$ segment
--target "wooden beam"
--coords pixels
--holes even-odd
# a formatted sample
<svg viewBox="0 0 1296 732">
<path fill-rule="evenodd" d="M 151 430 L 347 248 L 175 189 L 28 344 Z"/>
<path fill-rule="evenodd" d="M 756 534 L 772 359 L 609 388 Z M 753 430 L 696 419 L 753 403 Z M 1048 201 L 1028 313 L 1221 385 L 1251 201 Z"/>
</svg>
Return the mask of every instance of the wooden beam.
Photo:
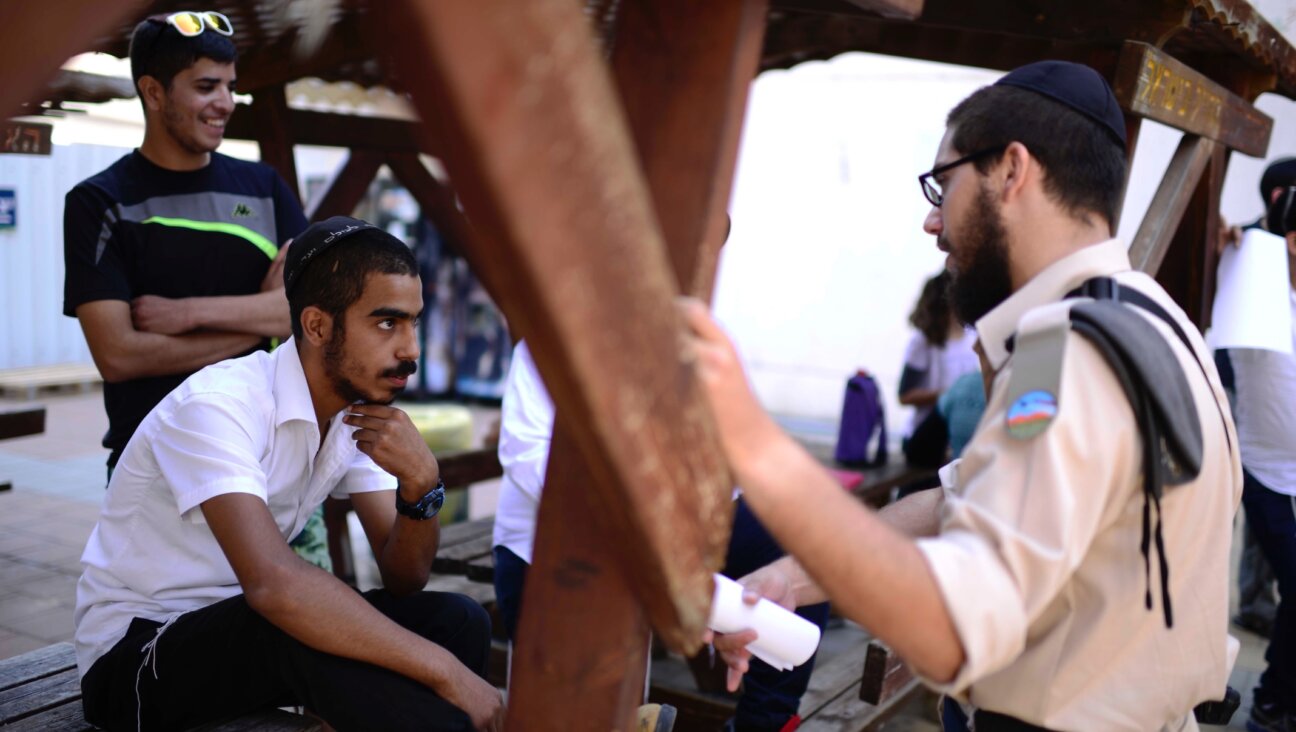
<svg viewBox="0 0 1296 732">
<path fill-rule="evenodd" d="M 1214 285 L 1215 245 L 1218 236 L 1220 196 L 1227 159 L 1224 147 L 1213 143 L 1207 159 L 1206 171 L 1195 184 L 1186 185 L 1188 201 L 1185 212 L 1175 228 L 1174 236 L 1169 245 L 1167 257 L 1155 271 L 1156 278 L 1198 327 L 1203 329 L 1208 325 Z"/>
<path fill-rule="evenodd" d="M 611 64 L 681 291 L 709 300 L 714 284 L 717 260 L 727 232 L 727 210 L 749 90 L 759 64 L 769 0 L 729 0 L 698 3 L 688 0 L 627 0 L 621 3 Z"/>
<path fill-rule="evenodd" d="M 1123 47 L 1113 89 L 1122 108 L 1191 134 L 1205 137 L 1252 156 L 1263 157 L 1267 150 L 1274 120 L 1248 102 L 1200 73 L 1152 46 L 1144 43 L 1126 42 Z"/>
<path fill-rule="evenodd" d="M 255 47 L 243 53 L 237 61 L 239 90 L 254 93 L 264 88 L 282 85 L 299 79 L 329 73 L 346 64 L 362 62 L 372 57 L 375 47 L 367 44 L 353 13 L 330 27 L 328 34 L 319 47 L 309 57 L 300 57 L 296 35 L 276 43 Z"/>
<path fill-rule="evenodd" d="M 1130 248 L 1131 265 L 1135 268 L 1153 275 L 1157 272 L 1199 181 L 1217 144 L 1206 138 L 1186 134 L 1176 151 Z"/>
<path fill-rule="evenodd" d="M 529 732 L 564 732 L 568 730 L 632 730 L 634 709 L 643 702 L 648 659 L 649 627 L 634 584 L 639 580 L 623 570 L 613 547 L 625 543 L 589 496 L 594 474 L 583 458 L 561 406 L 553 435 L 543 497 L 537 517 L 538 528 L 519 618 L 513 678 L 510 689 L 507 729 Z M 578 709 L 559 702 L 579 689 Z"/>
<path fill-rule="evenodd" d="M 409 192 L 422 209 L 423 214 L 433 222 L 446 245 L 465 258 L 473 272 L 480 277 L 491 268 L 480 260 L 487 248 L 475 242 L 480 233 L 475 230 L 459 208 L 454 191 L 430 173 L 416 153 L 387 154 L 386 162 L 395 177 Z M 519 331 L 511 323 L 511 330 L 516 336 Z"/>
<path fill-rule="evenodd" d="M 680 288 L 708 298 L 714 281 L 715 261 L 727 227 L 725 215 L 748 90 L 757 66 L 766 11 L 766 2 L 727 1 L 701 4 L 671 0 L 654 3 L 632 0 L 619 6 L 611 63 Z M 520 661 L 547 672 L 519 675 L 510 696 L 510 724 L 529 729 L 569 729 L 570 721 L 548 720 L 543 710 L 571 688 L 603 690 L 584 697 L 597 706 L 588 720 L 588 729 L 603 729 L 602 720 L 616 719 L 641 701 L 647 631 L 642 609 L 633 602 L 633 580 L 618 570 L 616 559 L 606 550 L 615 540 L 607 523 L 582 495 L 580 487 L 598 479 L 585 464 L 559 413 L 541 511 L 534 564 L 521 616 Z M 728 534 L 727 512 L 717 512 L 708 536 L 719 541 Z"/>
<path fill-rule="evenodd" d="M 830 58 L 849 51 L 862 51 L 925 60 L 1003 70 L 1008 70 L 1045 57 L 1087 64 L 1108 78 L 1115 72 L 1119 49 L 1089 43 L 1012 34 L 990 27 L 973 29 L 931 25 L 920 22 L 899 22 L 863 15 L 839 15 L 819 13 L 786 14 L 769 22 L 761 69 L 783 68 L 808 60 Z"/>
<path fill-rule="evenodd" d="M 287 115 L 288 136 L 297 144 L 372 150 L 387 153 L 418 152 L 432 152 L 429 146 L 422 143 L 417 123 L 398 119 L 309 111 L 289 108 Z M 233 139 L 256 139 L 258 134 L 257 123 L 249 107 L 238 105 L 227 126 L 226 137 Z"/>
<path fill-rule="evenodd" d="M 255 122 L 256 138 L 260 151 L 261 160 L 276 170 L 300 203 L 301 199 L 300 184 L 297 174 L 293 150 L 294 144 L 289 127 L 288 109 L 284 86 L 281 84 L 260 89 L 254 94 L 250 112 Z"/>
<path fill-rule="evenodd" d="M 352 150 L 343 166 L 335 174 L 325 190 L 309 203 L 306 217 L 313 222 L 320 221 L 337 215 L 352 216 L 355 209 L 363 199 L 383 162 L 382 156 L 369 150 Z"/>
<path fill-rule="evenodd" d="M 382 5 L 384 38 L 411 89 L 420 112 L 446 144 L 443 159 L 484 250 L 480 274 L 508 317 L 528 335 L 536 363 L 594 478 L 579 489 L 615 531 L 616 545 L 603 548 L 634 581 L 630 587 L 665 642 L 684 651 L 698 647 L 710 600 L 712 571 L 721 565 L 723 537 L 708 536 L 704 522 L 725 511 L 730 487 L 692 368 L 678 353 L 673 276 L 608 73 L 580 7 L 566 1 L 494 3 L 405 2 Z"/>
<path fill-rule="evenodd" d="M 74 55 L 88 49 L 98 37 L 124 22 L 145 3 L 141 0 L 45 0 L 25 2 L 12 0 L 0 3 L 0 28 L 4 29 L 4 43 L 0 45 L 0 69 L 4 70 L 4 83 L 0 85 L 0 119 L 18 113 L 20 105 L 32 98 L 56 75 L 61 65 Z"/>
</svg>

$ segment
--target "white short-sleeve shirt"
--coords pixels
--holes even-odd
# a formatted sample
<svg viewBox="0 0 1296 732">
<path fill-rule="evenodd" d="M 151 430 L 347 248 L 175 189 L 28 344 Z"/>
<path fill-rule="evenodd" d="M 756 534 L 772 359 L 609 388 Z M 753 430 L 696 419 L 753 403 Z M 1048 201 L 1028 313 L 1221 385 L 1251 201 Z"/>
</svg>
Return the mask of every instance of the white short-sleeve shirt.
<svg viewBox="0 0 1296 732">
<path fill-rule="evenodd" d="M 325 497 L 396 488 L 396 480 L 356 449 L 351 429 L 335 414 L 323 445 L 305 376 L 294 342 L 290 339 L 272 353 L 261 352 L 208 366 L 187 379 L 152 410 L 134 434 L 113 473 L 101 513 L 82 556 L 83 574 L 77 586 L 75 646 L 81 676 L 120 639 L 136 616 L 159 622 L 242 593 L 237 577 L 205 520 L 201 503 L 219 495 L 244 492 L 264 499 L 285 541 L 295 536 Z"/>
<path fill-rule="evenodd" d="M 1296 290 L 1289 294 L 1293 317 L 1293 354 L 1257 349 L 1230 349 L 1229 354 L 1235 378 L 1237 401 L 1235 412 L 1243 464 L 1263 485 L 1275 492 L 1296 497 L 1296 354 L 1296 301 Z"/>
<path fill-rule="evenodd" d="M 923 378 L 915 388 L 932 389 L 944 394 L 960 376 L 980 370 L 980 364 L 973 347 L 977 339 L 975 331 L 966 327 L 958 336 L 949 338 L 943 345 L 932 345 L 922 333 L 915 331 L 905 349 L 904 367 L 923 373 Z M 915 407 L 905 430 L 905 437 L 912 436 L 914 431 L 934 409 L 933 405 Z"/>
</svg>

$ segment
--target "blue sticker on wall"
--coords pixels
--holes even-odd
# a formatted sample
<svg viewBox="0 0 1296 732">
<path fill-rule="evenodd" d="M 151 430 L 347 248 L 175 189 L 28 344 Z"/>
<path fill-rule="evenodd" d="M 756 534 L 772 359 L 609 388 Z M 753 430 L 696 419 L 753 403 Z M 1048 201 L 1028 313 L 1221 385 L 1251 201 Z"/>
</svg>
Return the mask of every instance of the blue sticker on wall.
<svg viewBox="0 0 1296 732">
<path fill-rule="evenodd" d="M 0 188 L 0 230 L 12 229 L 16 228 L 17 217 L 16 196 L 15 190 L 11 188 Z"/>
<path fill-rule="evenodd" d="M 1027 439 L 1037 435 L 1046 429 L 1056 416 L 1058 410 L 1056 397 L 1051 393 L 1041 390 L 1035 390 L 1022 395 L 1009 408 L 1007 414 L 1007 429 L 1010 436 L 1019 439 Z"/>
</svg>

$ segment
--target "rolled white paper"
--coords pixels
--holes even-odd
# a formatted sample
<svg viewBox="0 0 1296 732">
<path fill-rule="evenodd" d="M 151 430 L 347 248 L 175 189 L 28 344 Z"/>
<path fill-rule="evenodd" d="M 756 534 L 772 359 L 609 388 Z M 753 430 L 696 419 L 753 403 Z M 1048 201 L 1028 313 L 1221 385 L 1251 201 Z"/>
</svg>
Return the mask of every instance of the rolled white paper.
<svg viewBox="0 0 1296 732">
<path fill-rule="evenodd" d="M 815 651 L 820 641 L 820 629 L 814 624 L 763 597 L 754 607 L 742 602 L 743 586 L 719 573 L 714 576 L 715 590 L 708 626 L 718 633 L 733 633 L 753 628 L 759 637 L 746 647 L 753 655 L 779 670 L 789 670 L 807 661 Z"/>
</svg>

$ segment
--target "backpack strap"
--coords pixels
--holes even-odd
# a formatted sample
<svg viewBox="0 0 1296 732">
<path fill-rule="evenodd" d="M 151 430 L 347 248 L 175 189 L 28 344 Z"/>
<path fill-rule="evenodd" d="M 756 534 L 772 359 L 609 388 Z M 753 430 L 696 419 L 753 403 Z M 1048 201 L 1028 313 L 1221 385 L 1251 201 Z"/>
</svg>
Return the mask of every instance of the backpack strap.
<svg viewBox="0 0 1296 732">
<path fill-rule="evenodd" d="M 1150 566 L 1153 541 L 1158 557 L 1162 603 L 1167 629 L 1174 625 L 1169 590 L 1169 568 L 1164 543 L 1161 501 L 1164 485 L 1188 482 L 1198 474 L 1202 457 L 1201 435 L 1194 402 L 1182 368 L 1148 368 L 1149 347 L 1164 362 L 1173 356 L 1168 343 L 1139 319 L 1123 318 L 1106 303 L 1129 305 L 1141 310 L 1166 323 L 1194 360 L 1209 388 L 1210 378 L 1200 358 L 1181 326 L 1162 306 L 1140 291 L 1119 285 L 1112 277 L 1095 277 L 1066 295 L 1068 299 L 1087 297 L 1096 302 L 1072 307 L 1072 327 L 1091 341 L 1107 357 L 1131 402 L 1143 441 L 1143 484 L 1144 500 L 1140 549 L 1145 565 L 1145 607 L 1152 609 Z M 1231 455 L 1233 448 L 1223 407 L 1214 399 Z M 1150 370 L 1161 375 L 1155 388 L 1150 388 Z M 1190 417 L 1181 410 L 1191 406 Z M 1145 334 L 1130 336 L 1142 328 Z M 1177 424 L 1189 418 L 1193 424 Z"/>
<path fill-rule="evenodd" d="M 1121 286 L 1114 278 L 1103 276 L 1089 279 L 1066 295 L 1067 299 L 1082 297 L 1088 297 L 1097 300 L 1111 300 L 1135 306 L 1156 317 L 1168 325 L 1197 364 L 1207 384 L 1211 383 L 1204 365 L 1180 324 L 1159 304 L 1143 293 L 1133 288 Z M 1217 398 L 1215 403 L 1224 428 L 1225 437 L 1231 455 L 1233 448 L 1227 425 L 1228 421 Z"/>
</svg>

